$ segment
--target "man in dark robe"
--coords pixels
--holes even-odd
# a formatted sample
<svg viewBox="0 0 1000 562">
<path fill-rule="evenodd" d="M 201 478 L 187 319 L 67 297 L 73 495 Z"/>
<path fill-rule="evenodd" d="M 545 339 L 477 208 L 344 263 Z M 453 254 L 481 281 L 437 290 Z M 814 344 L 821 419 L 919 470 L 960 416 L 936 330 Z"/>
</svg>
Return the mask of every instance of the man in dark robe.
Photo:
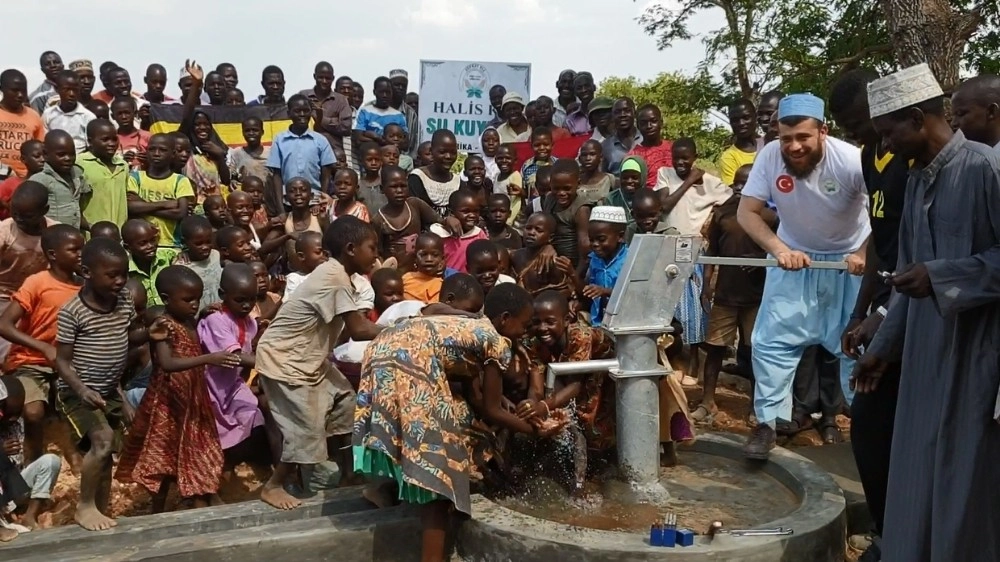
<svg viewBox="0 0 1000 562">
<path fill-rule="evenodd" d="M 895 290 L 885 319 L 852 375 L 852 382 L 857 392 L 873 392 L 891 362 L 901 363 L 901 378 L 892 447 L 881 559 L 904 562 L 1000 561 L 1000 427 L 995 410 L 1000 379 L 1000 158 L 990 147 L 967 140 L 961 131 L 953 133 L 945 115 L 942 90 L 924 63 L 873 82 L 868 89 L 871 117 L 888 150 L 912 161 L 900 231 L 898 264 L 886 280 Z"/>
</svg>

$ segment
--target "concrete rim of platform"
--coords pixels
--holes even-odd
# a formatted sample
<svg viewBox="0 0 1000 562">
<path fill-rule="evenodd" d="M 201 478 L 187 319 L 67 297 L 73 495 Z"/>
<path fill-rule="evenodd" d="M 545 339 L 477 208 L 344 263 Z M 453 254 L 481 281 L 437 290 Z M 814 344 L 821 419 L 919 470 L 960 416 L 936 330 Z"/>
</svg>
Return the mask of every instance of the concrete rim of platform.
<svg viewBox="0 0 1000 562">
<path fill-rule="evenodd" d="M 756 562 L 797 561 L 830 562 L 843 560 L 846 525 L 846 502 L 842 492 L 831 476 L 806 458 L 782 448 L 775 448 L 768 462 L 759 464 L 760 471 L 775 478 L 800 498 L 800 506 L 784 517 L 755 526 L 759 528 L 792 527 L 794 535 L 778 537 L 736 537 L 721 535 L 711 541 L 699 535 L 693 547 L 668 549 L 648 546 L 648 538 L 642 535 L 582 528 L 532 517 L 501 506 L 482 496 L 474 496 L 472 506 L 473 518 L 460 527 L 457 542 L 458 554 L 468 562 L 497 562 L 514 560 L 521 562 L 568 560 L 587 562 L 661 560 L 666 552 L 672 559 Z M 711 433 L 700 435 L 694 443 L 684 448 L 745 463 L 742 454 L 744 437 L 732 434 Z"/>
</svg>

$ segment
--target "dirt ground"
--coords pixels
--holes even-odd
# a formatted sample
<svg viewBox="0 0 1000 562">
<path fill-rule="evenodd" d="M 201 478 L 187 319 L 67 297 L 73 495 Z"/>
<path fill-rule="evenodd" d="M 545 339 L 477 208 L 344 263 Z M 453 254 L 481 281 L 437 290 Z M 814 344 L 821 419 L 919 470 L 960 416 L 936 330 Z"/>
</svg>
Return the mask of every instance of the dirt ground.
<svg viewBox="0 0 1000 562">
<path fill-rule="evenodd" d="M 45 430 L 46 445 L 49 452 L 60 454 L 64 460 L 60 477 L 52 495 L 53 507 L 40 516 L 39 523 L 42 528 L 49 528 L 73 523 L 73 517 L 79 494 L 79 477 L 73 466 L 73 460 L 65 462 L 73 448 L 66 423 L 53 417 L 47 423 Z M 719 412 L 710 426 L 700 427 L 701 430 L 727 431 L 747 435 L 751 429 L 747 422 L 751 407 L 745 382 L 737 378 L 723 375 L 716 396 Z M 219 495 L 224 502 L 229 503 L 256 500 L 262 483 L 270 475 L 265 471 L 256 471 L 246 465 L 240 465 L 224 483 Z M 150 513 L 151 501 L 149 494 L 138 485 L 128 485 L 115 481 L 112 488 L 111 503 L 111 517 L 144 515 Z M 779 445 L 791 448 L 823 445 L 817 430 L 807 430 L 788 440 L 779 439 Z M 689 402 L 693 407 L 699 403 L 702 392 L 700 386 L 686 390 Z M 167 502 L 168 509 L 187 509 L 174 490 Z M 848 438 L 850 420 L 840 415 L 838 422 L 844 438 Z M 845 560 L 855 562 L 859 553 L 848 550 Z"/>
</svg>

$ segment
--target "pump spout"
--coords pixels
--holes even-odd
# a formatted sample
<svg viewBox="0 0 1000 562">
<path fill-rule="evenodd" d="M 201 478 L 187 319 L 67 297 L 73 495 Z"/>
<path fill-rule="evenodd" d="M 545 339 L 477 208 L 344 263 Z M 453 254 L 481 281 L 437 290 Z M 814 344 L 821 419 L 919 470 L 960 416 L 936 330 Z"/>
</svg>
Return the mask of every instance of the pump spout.
<svg viewBox="0 0 1000 562">
<path fill-rule="evenodd" d="M 575 375 L 615 370 L 619 367 L 618 359 L 605 359 L 601 360 L 593 360 L 573 362 L 566 362 L 550 363 L 547 368 L 545 385 L 547 394 L 554 390 L 555 380 L 557 376 Z"/>
</svg>

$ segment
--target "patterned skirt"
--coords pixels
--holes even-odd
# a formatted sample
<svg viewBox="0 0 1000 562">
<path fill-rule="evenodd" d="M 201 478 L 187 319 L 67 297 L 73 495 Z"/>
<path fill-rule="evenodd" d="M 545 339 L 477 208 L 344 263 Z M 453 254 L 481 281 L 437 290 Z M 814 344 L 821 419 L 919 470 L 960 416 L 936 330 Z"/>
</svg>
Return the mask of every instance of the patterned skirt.
<svg viewBox="0 0 1000 562">
<path fill-rule="evenodd" d="M 683 341 L 688 344 L 700 344 L 706 340 L 708 317 L 702 306 L 700 297 L 704 281 L 703 274 L 703 265 L 695 264 L 693 274 L 686 283 L 683 294 L 675 312 L 675 317 L 681 322 L 683 329 Z"/>
<path fill-rule="evenodd" d="M 165 373 L 155 368 L 148 388 L 136 413 L 125 442 L 125 446 L 115 476 L 119 481 L 140 484 L 151 493 L 157 493 L 164 479 L 175 478 L 181 497 L 215 494 L 219 488 L 223 465 L 223 455 L 212 405 L 202 367 L 180 372 Z M 194 357 L 200 355 L 200 344 L 190 338 L 182 326 L 171 324 L 171 344 L 174 354 L 183 357 Z"/>
</svg>

